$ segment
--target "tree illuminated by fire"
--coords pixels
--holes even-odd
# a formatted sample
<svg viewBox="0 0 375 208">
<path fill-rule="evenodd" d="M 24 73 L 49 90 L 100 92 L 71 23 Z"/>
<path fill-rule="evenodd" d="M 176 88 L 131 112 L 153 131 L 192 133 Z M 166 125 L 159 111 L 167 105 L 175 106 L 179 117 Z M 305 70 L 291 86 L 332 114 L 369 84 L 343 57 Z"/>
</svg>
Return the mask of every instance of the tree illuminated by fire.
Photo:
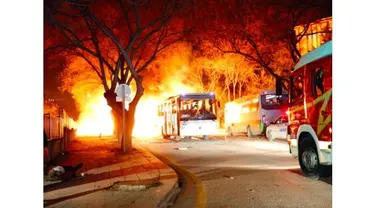
<svg viewBox="0 0 375 208">
<path fill-rule="evenodd" d="M 82 58 L 88 63 L 99 78 L 105 91 L 104 95 L 108 104 L 113 109 L 116 124 L 119 124 L 121 119 L 121 106 L 116 100 L 115 90 L 118 83 L 134 84 L 136 90 L 135 95 L 126 112 L 125 117 L 127 121 L 126 130 L 124 137 L 126 141 L 130 141 L 134 124 L 134 116 L 137 104 L 144 93 L 144 89 L 142 81 L 142 72 L 146 71 L 148 66 L 155 58 L 158 53 L 165 48 L 181 39 L 182 35 L 188 32 L 185 28 L 181 28 L 182 21 L 175 24 L 169 24 L 174 21 L 179 21 L 179 18 L 172 19 L 172 17 L 176 17 L 180 11 L 186 7 L 186 3 L 174 0 L 158 1 L 124 1 L 120 0 L 116 1 L 72 1 L 46 1 L 45 10 L 45 18 L 51 27 L 58 30 L 65 38 L 67 44 L 60 46 L 70 50 L 73 54 Z M 126 149 L 131 150 L 130 145 Z"/>
<path fill-rule="evenodd" d="M 133 98 L 126 113 L 127 127 L 125 138 L 130 141 L 134 125 L 137 106 L 145 93 L 155 98 L 146 98 L 148 103 L 161 100 L 155 97 L 170 96 L 181 91 L 214 91 L 218 98 L 224 102 L 265 89 L 271 88 L 274 83 L 274 77 L 284 77 L 295 61 L 296 54 L 292 49 L 296 37 L 287 36 L 303 13 L 297 6 L 295 10 L 278 10 L 270 5 L 259 4 L 252 0 L 242 1 L 204 1 L 164 0 L 158 1 L 136 0 L 110 0 L 106 1 L 68 0 L 45 0 L 45 41 L 46 51 L 66 57 L 70 62 L 61 75 L 63 82 L 61 89 L 72 93 L 79 104 L 81 112 L 85 110 L 89 99 L 103 94 L 107 104 L 111 108 L 115 123 L 115 127 L 120 137 L 121 104 L 116 101 L 115 89 L 121 82 L 130 85 L 133 91 Z M 141 104 L 142 109 L 153 106 Z M 289 25 L 291 17 L 294 24 Z"/>
</svg>

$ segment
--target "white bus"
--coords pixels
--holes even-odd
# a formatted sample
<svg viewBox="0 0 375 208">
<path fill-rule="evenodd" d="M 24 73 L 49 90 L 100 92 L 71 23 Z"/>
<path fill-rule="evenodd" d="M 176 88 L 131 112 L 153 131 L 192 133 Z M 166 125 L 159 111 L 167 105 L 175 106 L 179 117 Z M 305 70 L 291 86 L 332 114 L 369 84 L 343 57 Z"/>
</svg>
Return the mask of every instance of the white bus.
<svg viewBox="0 0 375 208">
<path fill-rule="evenodd" d="M 216 112 L 217 107 L 214 93 L 186 93 L 170 97 L 161 105 L 158 108 L 158 114 L 161 120 L 161 132 L 164 138 L 173 137 L 177 139 L 177 140 L 182 137 L 201 136 L 208 140 L 208 135 L 213 135 L 217 134 L 218 126 Z"/>
<path fill-rule="evenodd" d="M 272 122 L 282 115 L 287 113 L 288 95 L 285 91 L 281 96 L 276 96 L 275 90 L 265 90 L 261 92 L 261 93 L 249 96 L 246 96 L 225 104 L 225 126 L 227 133 L 231 136 L 235 134 L 241 134 L 245 133 L 249 137 L 256 135 L 264 134 L 266 127 Z"/>
</svg>

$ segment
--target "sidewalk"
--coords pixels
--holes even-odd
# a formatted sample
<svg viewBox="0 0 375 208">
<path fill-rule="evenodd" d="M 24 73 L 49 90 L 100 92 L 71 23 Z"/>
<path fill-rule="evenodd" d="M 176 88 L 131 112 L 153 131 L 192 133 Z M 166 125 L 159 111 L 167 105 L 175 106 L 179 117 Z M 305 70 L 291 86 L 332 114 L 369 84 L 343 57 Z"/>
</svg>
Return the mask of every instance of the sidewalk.
<svg viewBox="0 0 375 208">
<path fill-rule="evenodd" d="M 44 195 L 45 205 L 54 204 L 61 201 L 70 200 L 96 191 L 103 190 L 110 187 L 114 184 L 121 184 L 128 186 L 146 187 L 159 184 L 157 187 L 158 194 L 154 195 L 155 203 L 153 207 L 159 207 L 163 205 L 165 200 L 178 188 L 178 179 L 175 171 L 145 150 L 139 146 L 136 142 L 133 142 L 133 150 L 131 154 L 125 154 L 121 152 L 120 146 L 116 139 L 106 137 L 102 138 L 94 137 L 83 137 L 72 141 L 65 154 L 60 156 L 54 163 L 62 166 L 66 165 L 74 166 L 83 162 L 83 167 L 77 171 L 78 175 L 84 174 L 84 177 L 77 178 L 66 182 L 52 183 L 45 180 L 44 187 Z"/>
</svg>

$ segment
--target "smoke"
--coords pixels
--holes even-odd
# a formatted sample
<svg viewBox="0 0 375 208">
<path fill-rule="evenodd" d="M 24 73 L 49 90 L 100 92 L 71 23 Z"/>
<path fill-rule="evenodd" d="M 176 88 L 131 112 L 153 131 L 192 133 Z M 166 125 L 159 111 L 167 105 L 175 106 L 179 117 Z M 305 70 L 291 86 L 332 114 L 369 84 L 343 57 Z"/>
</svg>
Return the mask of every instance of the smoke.
<svg viewBox="0 0 375 208">
<path fill-rule="evenodd" d="M 194 58 L 192 52 L 192 44 L 185 42 L 180 42 L 182 43 L 177 43 L 165 49 L 159 53 L 156 59 L 149 67 L 149 71 L 145 74 L 144 79 L 144 84 L 146 87 L 146 94 L 153 95 L 161 95 L 164 97 L 173 96 L 173 95 L 185 92 L 195 92 L 199 87 L 190 80 L 195 70 L 192 65 L 192 61 Z"/>
</svg>

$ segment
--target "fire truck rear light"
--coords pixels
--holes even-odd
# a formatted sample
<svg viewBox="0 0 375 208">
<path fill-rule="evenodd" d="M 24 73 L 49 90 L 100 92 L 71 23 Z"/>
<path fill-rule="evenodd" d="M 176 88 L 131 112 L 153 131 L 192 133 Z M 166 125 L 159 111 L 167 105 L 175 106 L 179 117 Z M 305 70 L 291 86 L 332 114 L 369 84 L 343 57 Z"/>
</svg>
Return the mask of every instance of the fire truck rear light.
<svg viewBox="0 0 375 208">
<path fill-rule="evenodd" d="M 330 126 L 329 131 L 329 133 L 332 134 L 332 128 Z"/>
</svg>

